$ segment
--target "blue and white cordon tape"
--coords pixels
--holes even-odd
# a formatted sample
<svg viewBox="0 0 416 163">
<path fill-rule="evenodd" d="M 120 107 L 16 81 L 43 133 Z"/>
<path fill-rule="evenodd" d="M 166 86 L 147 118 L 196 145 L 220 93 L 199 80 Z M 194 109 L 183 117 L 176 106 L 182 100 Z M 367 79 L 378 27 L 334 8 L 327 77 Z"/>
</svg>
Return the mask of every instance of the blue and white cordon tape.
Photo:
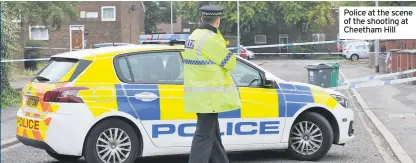
<svg viewBox="0 0 416 163">
<path fill-rule="evenodd" d="M 297 43 L 279 44 L 264 45 L 252 46 L 244 46 L 244 48 L 249 49 L 261 48 L 274 47 L 294 46 L 309 45 L 328 44 L 333 43 L 350 42 L 354 42 L 354 40 L 332 40 L 334 41 L 330 41 L 312 42 Z M 1 63 L 10 62 L 32 61 L 47 60 L 49 60 L 49 58 L 40 58 L 36 59 L 29 59 L 9 60 L 2 60 Z M 341 53 L 335 52 L 336 53 L 329 52 L 327 53 L 281 53 L 284 54 L 339 54 Z M 55 48 L 35 47 L 27 47 L 25 48 L 29 48 L 50 49 L 60 49 L 58 50 L 67 49 L 65 48 Z M 229 47 L 231 48 L 226 48 L 230 50 L 234 49 L 237 49 L 237 47 Z M 182 39 L 186 36 L 177 36 L 181 39 Z M 140 35 L 141 37 L 145 37 L 145 35 Z M 160 40 L 153 40 L 156 41 L 162 41 Z M 275 53 L 270 53 L 273 54 L 277 54 Z M 152 36 L 150 37 L 154 37 L 156 36 Z"/>
<path fill-rule="evenodd" d="M 17 62 L 32 61 L 45 61 L 51 59 L 49 58 L 38 58 L 36 59 L 24 59 L 10 60 L 1 60 L 1 63 L 12 62 Z"/>
<path fill-rule="evenodd" d="M 349 85 L 336 87 L 331 88 L 331 89 L 338 90 L 344 90 L 354 88 L 361 88 L 370 87 L 386 85 L 390 85 L 404 83 L 415 81 L 416 81 L 416 77 L 409 77 L 411 78 L 407 78 L 392 80 L 376 81 L 372 81 L 365 83 L 354 83 Z"/>
<path fill-rule="evenodd" d="M 374 75 L 366 77 L 357 78 L 353 79 L 348 79 L 347 81 L 341 80 L 339 80 L 339 85 L 352 84 L 356 84 L 362 82 L 375 80 L 380 79 L 392 77 L 400 75 L 402 75 L 416 72 L 416 69 L 412 69 L 410 70 L 399 72 L 386 74 L 380 75 Z"/>
<path fill-rule="evenodd" d="M 336 43 L 347 42 L 354 42 L 354 40 L 334 40 L 332 41 L 311 42 L 296 43 L 280 44 L 275 44 L 267 45 L 249 46 L 244 46 L 244 48 L 251 49 L 259 48 L 276 47 L 292 46 L 309 45 L 326 44 Z M 237 47 L 231 47 L 227 49 L 237 49 Z"/>
</svg>

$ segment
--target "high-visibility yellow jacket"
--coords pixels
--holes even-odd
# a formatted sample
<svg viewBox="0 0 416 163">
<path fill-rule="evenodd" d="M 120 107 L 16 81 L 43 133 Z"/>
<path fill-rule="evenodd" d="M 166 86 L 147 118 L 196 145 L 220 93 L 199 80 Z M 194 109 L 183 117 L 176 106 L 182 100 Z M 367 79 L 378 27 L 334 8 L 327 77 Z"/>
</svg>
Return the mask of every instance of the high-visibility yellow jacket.
<svg viewBox="0 0 416 163">
<path fill-rule="evenodd" d="M 229 111 L 238 109 L 242 106 L 237 88 L 230 73 L 236 66 L 236 56 L 227 49 L 226 50 L 225 41 L 218 29 L 209 25 L 202 25 L 191 34 L 185 44 L 185 52 L 183 56 L 184 64 L 184 102 L 185 112 L 206 113 L 216 113 Z"/>
</svg>

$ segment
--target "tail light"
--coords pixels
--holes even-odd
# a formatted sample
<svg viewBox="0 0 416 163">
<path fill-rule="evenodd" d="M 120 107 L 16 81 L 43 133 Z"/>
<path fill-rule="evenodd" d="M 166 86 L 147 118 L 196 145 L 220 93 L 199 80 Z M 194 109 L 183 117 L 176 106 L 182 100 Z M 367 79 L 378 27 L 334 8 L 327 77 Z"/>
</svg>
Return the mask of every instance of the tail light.
<svg viewBox="0 0 416 163">
<path fill-rule="evenodd" d="M 46 102 L 51 102 L 70 103 L 83 103 L 83 100 L 79 97 L 77 97 L 79 91 L 82 90 L 86 90 L 89 88 L 83 87 L 61 87 L 63 88 L 59 88 L 51 90 L 45 93 L 43 101 Z"/>
</svg>

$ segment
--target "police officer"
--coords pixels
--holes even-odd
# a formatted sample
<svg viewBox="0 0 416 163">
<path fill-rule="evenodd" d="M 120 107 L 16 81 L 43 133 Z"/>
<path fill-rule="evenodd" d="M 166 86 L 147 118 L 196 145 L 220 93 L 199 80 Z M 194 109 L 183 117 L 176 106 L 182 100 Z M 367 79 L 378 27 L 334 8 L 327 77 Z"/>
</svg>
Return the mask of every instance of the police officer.
<svg viewBox="0 0 416 163">
<path fill-rule="evenodd" d="M 236 56 L 231 53 L 226 47 L 224 39 L 218 28 L 220 24 L 220 17 L 224 8 L 219 6 L 204 6 L 199 9 L 202 13 L 201 22 L 198 28 L 193 32 L 185 43 L 184 66 L 184 102 L 185 112 L 197 113 L 197 125 L 193 140 L 190 154 L 189 163 L 206 163 L 210 162 L 219 163 L 228 163 L 229 161 L 225 150 L 222 144 L 218 118 L 218 113 L 239 109 L 241 105 L 239 94 L 230 72 L 234 70 L 236 66 Z"/>
</svg>

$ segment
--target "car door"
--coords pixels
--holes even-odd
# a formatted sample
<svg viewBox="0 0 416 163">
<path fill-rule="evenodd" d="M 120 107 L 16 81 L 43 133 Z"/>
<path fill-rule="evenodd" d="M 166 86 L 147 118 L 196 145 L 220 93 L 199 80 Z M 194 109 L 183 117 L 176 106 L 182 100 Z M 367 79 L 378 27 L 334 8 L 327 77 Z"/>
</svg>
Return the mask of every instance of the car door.
<svg viewBox="0 0 416 163">
<path fill-rule="evenodd" d="M 183 106 L 183 68 L 181 54 L 178 50 L 172 51 L 159 51 L 136 53 L 126 54 L 123 56 L 115 59 L 115 65 L 122 64 L 126 64 L 130 71 L 118 71 L 116 66 L 116 71 L 119 78 L 123 83 L 119 86 L 123 89 L 129 105 L 119 105 L 119 111 L 127 107 L 131 107 L 134 113 L 132 113 L 143 126 L 147 135 L 142 135 L 149 137 L 154 145 L 159 147 L 178 146 L 185 146 L 191 143 L 193 137 L 188 135 L 193 133 L 193 127 L 195 123 L 196 115 L 192 113 L 185 113 Z M 183 130 L 178 132 L 178 128 Z M 123 101 L 119 100 L 120 104 Z"/>
<path fill-rule="evenodd" d="M 241 119 L 240 120 L 239 125 L 235 125 L 235 136 L 229 139 L 225 139 L 224 143 L 257 144 L 255 143 L 276 143 L 280 142 L 281 136 L 281 126 L 284 126 L 285 120 L 285 104 L 283 98 L 279 100 L 280 96 L 278 94 L 277 88 L 273 87 L 272 88 L 264 87 L 264 76 L 261 71 L 245 61 L 238 60 L 237 62 L 236 69 L 231 73 L 235 82 L 238 87 L 242 104 L 240 112 Z"/>
</svg>

